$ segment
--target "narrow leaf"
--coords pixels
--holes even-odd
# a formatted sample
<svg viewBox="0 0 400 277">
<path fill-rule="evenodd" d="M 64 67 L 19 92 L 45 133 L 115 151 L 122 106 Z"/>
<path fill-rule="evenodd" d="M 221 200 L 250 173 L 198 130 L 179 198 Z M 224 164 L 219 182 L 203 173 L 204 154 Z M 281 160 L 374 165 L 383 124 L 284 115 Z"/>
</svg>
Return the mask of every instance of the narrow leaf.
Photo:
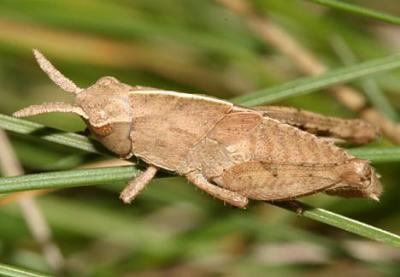
<svg viewBox="0 0 400 277">
<path fill-rule="evenodd" d="M 0 264 L 0 274 L 1 276 L 20 277 L 48 277 L 52 275 L 45 274 L 36 272 L 18 267 L 2 264 Z"/>
<path fill-rule="evenodd" d="M 373 240 L 379 241 L 392 246 L 396 247 L 400 247 L 400 236 L 364 223 L 323 209 L 313 207 L 295 200 L 294 202 L 286 202 L 274 203 L 274 205 L 284 208 L 291 211 L 297 212 L 299 208 L 303 211 L 301 214 L 303 216 L 344 230 Z"/>
<path fill-rule="evenodd" d="M 52 142 L 68 146 L 89 152 L 107 154 L 108 152 L 105 148 L 96 141 L 90 139 L 84 136 L 74 133 L 66 132 L 48 127 L 42 125 L 37 123 L 32 122 L 1 114 L 0 115 L 0 128 L 20 134 L 30 135 L 36 137 Z"/>
<path fill-rule="evenodd" d="M 69 187 L 94 185 L 99 184 L 103 184 L 109 182 L 126 181 L 136 176 L 139 172 L 139 170 L 133 166 L 126 166 L 122 167 L 114 167 L 106 168 L 86 169 L 54 172 L 33 174 L 0 178 L 0 193 L 6 193 L 20 191 L 39 189 L 56 189 Z"/>
<path fill-rule="evenodd" d="M 400 161 L 400 147 L 362 147 L 358 148 L 355 148 L 347 150 L 352 154 L 362 159 L 366 159 L 372 161 L 374 164 L 379 163 L 392 162 L 396 162 Z"/>
<path fill-rule="evenodd" d="M 400 54 L 394 55 L 357 64 L 333 70 L 321 75 L 303 78 L 270 88 L 263 89 L 250 94 L 238 97 L 231 100 L 232 102 L 246 106 L 252 106 L 274 102 L 293 96 L 307 93 L 349 81 L 354 79 L 400 67 Z"/>
<path fill-rule="evenodd" d="M 400 25 L 400 17 L 381 12 L 371 9 L 352 4 L 343 1 L 333 0 L 307 0 L 309 1 L 317 3 L 326 6 L 340 10 L 359 15 L 368 17 L 389 23 L 396 24 Z"/>
<path fill-rule="evenodd" d="M 363 91 L 368 98 L 371 102 L 374 107 L 382 114 L 394 121 L 397 121 L 398 117 L 396 111 L 382 91 L 377 84 L 373 78 L 364 78 L 366 77 L 360 79 L 360 81 Z M 341 36 L 335 36 L 332 40 L 332 46 L 334 50 L 337 54 L 343 63 L 348 66 L 355 64 L 358 62 L 356 55 L 351 48 Z"/>
</svg>

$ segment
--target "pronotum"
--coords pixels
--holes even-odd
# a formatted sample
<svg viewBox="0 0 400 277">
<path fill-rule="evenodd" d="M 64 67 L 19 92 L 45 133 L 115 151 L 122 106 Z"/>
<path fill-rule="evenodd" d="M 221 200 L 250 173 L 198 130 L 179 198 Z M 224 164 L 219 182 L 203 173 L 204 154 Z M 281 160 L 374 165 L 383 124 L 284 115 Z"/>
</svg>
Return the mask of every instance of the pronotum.
<svg viewBox="0 0 400 277">
<path fill-rule="evenodd" d="M 64 90 L 75 95 L 75 104 L 56 102 L 30 106 L 14 113 L 17 118 L 52 112 L 76 113 L 84 120 L 92 134 L 106 147 L 125 160 L 135 156 L 148 164 L 147 169 L 129 183 L 121 194 L 121 199 L 129 204 L 155 175 L 158 169 L 163 169 L 184 176 L 196 186 L 213 196 L 234 206 L 245 208 L 249 199 L 277 201 L 284 201 L 319 192 L 348 197 L 368 197 L 377 201 L 382 189 L 376 173 L 366 160 L 358 159 L 337 146 L 333 142 L 367 143 L 376 137 L 378 133 L 374 127 L 363 121 L 355 119 L 351 120 L 324 116 L 292 108 L 268 106 L 252 108 L 242 107 L 226 101 L 207 96 L 189 94 L 124 84 L 113 77 L 102 77 L 93 85 L 86 89 L 80 88 L 62 74 L 38 51 L 34 49 L 34 54 L 40 66 L 53 82 Z"/>
</svg>

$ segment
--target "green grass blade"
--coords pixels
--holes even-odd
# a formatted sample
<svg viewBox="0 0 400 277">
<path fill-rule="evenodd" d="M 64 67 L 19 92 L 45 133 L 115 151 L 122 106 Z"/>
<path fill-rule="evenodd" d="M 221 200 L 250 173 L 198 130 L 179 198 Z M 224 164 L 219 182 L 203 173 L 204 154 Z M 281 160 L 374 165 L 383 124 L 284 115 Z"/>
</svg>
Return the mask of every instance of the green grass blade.
<svg viewBox="0 0 400 277">
<path fill-rule="evenodd" d="M 362 87 L 363 91 L 366 95 L 372 104 L 378 111 L 392 120 L 397 121 L 398 117 L 396 111 L 384 94 L 375 81 L 371 78 L 361 78 L 360 82 Z M 344 39 L 339 36 L 337 36 L 332 39 L 332 46 L 336 53 L 344 64 L 348 66 L 358 63 L 358 60 L 355 54 L 351 48 Z"/>
<path fill-rule="evenodd" d="M 43 125 L 28 121 L 5 115 L 0 114 L 0 128 L 20 134 L 23 134 L 33 136 L 52 142 L 68 146 L 89 152 L 106 154 L 107 150 L 97 142 L 79 134 L 66 132 L 44 126 Z"/>
<path fill-rule="evenodd" d="M 375 164 L 378 163 L 392 162 L 396 162 L 400 161 L 400 147 L 363 147 L 359 148 L 354 148 L 349 150 L 350 153 L 360 158 L 369 160 Z"/>
<path fill-rule="evenodd" d="M 47 277 L 51 276 L 51 275 L 40 273 L 18 267 L 6 265 L 4 264 L 0 264 L 0 274 L 1 276 L 18 277 Z"/>
<path fill-rule="evenodd" d="M 316 208 L 300 202 L 295 200 L 295 203 L 288 202 L 274 203 L 274 205 L 284 208 L 288 210 L 296 212 L 298 208 L 301 208 L 303 211 L 301 215 L 307 218 L 318 221 L 361 236 L 374 240 L 379 241 L 392 246 L 396 247 L 400 247 L 400 236 L 378 228 L 372 226 L 359 221 L 346 217 L 340 215 L 320 208 Z"/>
<path fill-rule="evenodd" d="M 247 106 L 252 106 L 274 102 L 293 96 L 307 93 L 334 85 L 342 83 L 372 74 L 393 69 L 400 67 L 400 54 L 394 55 L 365 62 L 350 66 L 339 68 L 318 76 L 306 77 L 274 87 L 260 90 L 253 93 L 232 99 L 232 102 Z"/>
<path fill-rule="evenodd" d="M 136 176 L 139 172 L 139 170 L 133 166 L 125 166 L 123 167 L 117 167 L 75 170 L 44 173 L 32 174 L 0 178 L 0 193 L 6 193 L 20 191 L 40 189 L 55 189 L 79 186 L 103 184 L 109 182 L 126 181 Z"/>
<path fill-rule="evenodd" d="M 368 17 L 389 23 L 396 24 L 400 25 L 400 17 L 388 14 L 371 9 L 359 6 L 341 1 L 335 0 L 307 0 L 309 1 L 333 8 L 347 12 L 359 15 Z"/>
</svg>

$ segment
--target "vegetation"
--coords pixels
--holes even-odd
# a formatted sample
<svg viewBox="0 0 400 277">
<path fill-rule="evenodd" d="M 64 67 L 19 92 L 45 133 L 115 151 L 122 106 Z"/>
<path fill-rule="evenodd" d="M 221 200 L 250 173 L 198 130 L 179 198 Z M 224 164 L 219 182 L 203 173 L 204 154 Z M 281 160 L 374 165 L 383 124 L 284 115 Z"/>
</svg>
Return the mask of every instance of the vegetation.
<svg viewBox="0 0 400 277">
<path fill-rule="evenodd" d="M 304 0 L 282 1 L 182 0 L 160 1 L 153 0 L 27 1 L 2 0 L 0 4 L 0 86 L 2 99 L 0 103 L 0 127 L 6 130 L 18 159 L 26 174 L 11 178 L 3 165 L 0 186 L 0 258 L 0 276 L 46 276 L 32 271 L 69 276 L 128 276 L 135 274 L 251 275 L 266 272 L 275 276 L 293 274 L 342 274 L 399 275 L 400 215 L 398 211 L 400 150 L 400 136 L 396 122 L 400 106 L 400 57 L 397 53 L 400 46 L 398 39 L 400 6 L 393 0 L 370 1 Z M 37 66 L 31 54 L 31 48 L 38 48 L 66 75 L 82 87 L 89 86 L 102 76 L 111 75 L 126 83 L 211 95 L 249 106 L 271 103 L 293 106 L 340 117 L 364 117 L 384 128 L 382 139 L 368 146 L 349 149 L 356 156 L 370 160 L 380 173 L 385 190 L 380 203 L 362 199 L 345 199 L 323 195 L 315 195 L 301 199 L 297 204 L 253 202 L 247 210 L 241 210 L 226 206 L 190 185 L 182 178 L 162 172 L 130 207 L 121 203 L 117 195 L 127 180 L 139 172 L 140 165 L 115 164 L 112 154 L 80 133 L 86 128 L 79 118 L 63 114 L 40 115 L 27 121 L 9 117 L 12 112 L 29 104 L 71 100 L 50 82 Z M 24 207 L 23 200 L 27 195 L 35 199 L 52 234 L 52 242 L 34 231 L 40 224 Z M 344 98 L 339 97 L 344 82 L 357 92 L 349 91 Z M 55 263 L 53 247 L 60 250 L 63 256 Z M 383 117 L 367 117 L 376 110 Z M 295 215 L 299 206 L 305 210 L 303 214 Z"/>
</svg>

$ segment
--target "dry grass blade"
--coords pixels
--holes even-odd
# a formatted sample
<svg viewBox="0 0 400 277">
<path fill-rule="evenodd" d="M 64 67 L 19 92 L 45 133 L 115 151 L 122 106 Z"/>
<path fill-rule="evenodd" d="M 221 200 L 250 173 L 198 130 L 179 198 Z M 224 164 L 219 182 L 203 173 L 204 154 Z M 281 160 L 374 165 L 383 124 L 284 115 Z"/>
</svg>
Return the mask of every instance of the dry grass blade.
<svg viewBox="0 0 400 277">
<path fill-rule="evenodd" d="M 55 272 L 60 272 L 64 265 L 63 257 L 59 248 L 52 239 L 51 229 L 48 224 L 36 202 L 33 196 L 29 195 L 22 198 L 18 201 L 27 224 L 33 236 L 40 246 L 47 261 Z M 21 165 L 20 165 L 4 130 L 0 129 L 0 167 L 2 172 L 7 176 L 16 176 L 24 174 Z"/>
</svg>

